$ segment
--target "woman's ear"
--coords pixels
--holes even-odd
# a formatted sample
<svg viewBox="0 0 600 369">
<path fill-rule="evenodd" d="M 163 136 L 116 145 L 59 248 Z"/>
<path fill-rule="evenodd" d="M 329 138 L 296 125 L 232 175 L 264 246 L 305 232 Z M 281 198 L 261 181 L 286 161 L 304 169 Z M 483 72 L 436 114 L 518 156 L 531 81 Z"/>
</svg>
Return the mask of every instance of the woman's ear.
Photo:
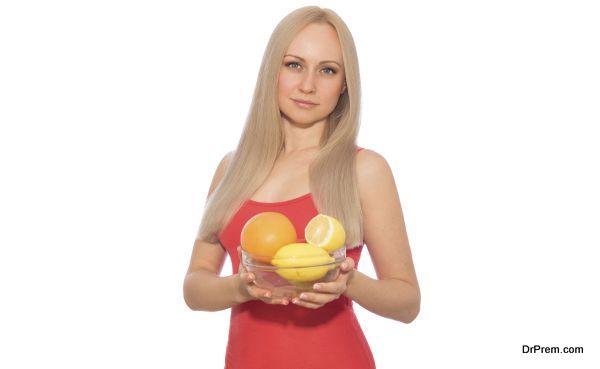
<svg viewBox="0 0 600 369">
<path fill-rule="evenodd" d="M 340 95 L 344 93 L 346 89 L 346 84 L 344 84 L 341 92 Z"/>
</svg>

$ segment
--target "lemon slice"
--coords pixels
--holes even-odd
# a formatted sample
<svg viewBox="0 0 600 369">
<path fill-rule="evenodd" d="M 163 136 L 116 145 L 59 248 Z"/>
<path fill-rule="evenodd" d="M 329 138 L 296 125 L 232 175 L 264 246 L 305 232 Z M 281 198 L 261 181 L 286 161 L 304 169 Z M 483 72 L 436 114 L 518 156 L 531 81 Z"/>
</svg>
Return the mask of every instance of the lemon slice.
<svg viewBox="0 0 600 369">
<path fill-rule="evenodd" d="M 346 236 L 345 231 L 341 223 L 334 217 L 323 214 L 318 214 L 309 221 L 304 230 L 306 242 L 321 248 L 329 252 L 334 251 L 344 246 Z"/>
</svg>

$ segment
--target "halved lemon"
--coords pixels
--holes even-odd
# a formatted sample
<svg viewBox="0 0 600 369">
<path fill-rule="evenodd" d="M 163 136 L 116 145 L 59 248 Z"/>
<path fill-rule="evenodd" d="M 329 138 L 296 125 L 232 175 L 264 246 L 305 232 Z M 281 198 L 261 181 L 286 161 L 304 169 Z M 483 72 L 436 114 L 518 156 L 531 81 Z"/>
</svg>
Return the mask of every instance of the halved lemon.
<svg viewBox="0 0 600 369">
<path fill-rule="evenodd" d="M 341 248 L 344 244 L 346 236 L 345 231 L 341 223 L 334 217 L 323 214 L 318 214 L 310 220 L 305 228 L 305 239 L 307 243 L 320 247 L 329 253 Z"/>
</svg>

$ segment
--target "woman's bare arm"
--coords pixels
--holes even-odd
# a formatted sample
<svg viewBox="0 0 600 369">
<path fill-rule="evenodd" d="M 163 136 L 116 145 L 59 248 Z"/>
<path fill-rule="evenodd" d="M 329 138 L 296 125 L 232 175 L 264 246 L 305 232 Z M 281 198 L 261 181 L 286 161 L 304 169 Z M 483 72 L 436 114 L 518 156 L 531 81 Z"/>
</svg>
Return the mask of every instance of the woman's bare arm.
<svg viewBox="0 0 600 369">
<path fill-rule="evenodd" d="M 391 169 L 383 157 L 374 151 L 366 149 L 357 154 L 357 170 L 363 215 L 364 241 L 368 248 L 378 279 L 373 279 L 356 270 L 348 284 L 345 295 L 373 313 L 406 323 L 413 321 L 419 313 L 421 298 L 399 198 Z"/>
<path fill-rule="evenodd" d="M 224 261 L 226 256 L 224 250 L 220 244 L 212 244 L 196 239 L 191 264 L 184 281 L 184 299 L 189 308 L 193 310 L 214 311 L 224 310 L 233 306 L 247 301 L 247 296 L 243 296 L 240 286 L 239 273 L 224 277 L 219 276 Z"/>
<path fill-rule="evenodd" d="M 247 301 L 248 297 L 243 294 L 240 288 L 239 274 L 223 277 L 219 276 L 226 258 L 226 251 L 219 243 L 215 244 L 196 239 L 194 245 L 190 262 L 184 281 L 183 288 L 184 299 L 189 308 L 193 310 L 215 311 L 223 310 Z M 232 152 L 223 157 L 214 175 L 208 194 L 207 199 L 220 182 L 227 168 Z"/>
</svg>

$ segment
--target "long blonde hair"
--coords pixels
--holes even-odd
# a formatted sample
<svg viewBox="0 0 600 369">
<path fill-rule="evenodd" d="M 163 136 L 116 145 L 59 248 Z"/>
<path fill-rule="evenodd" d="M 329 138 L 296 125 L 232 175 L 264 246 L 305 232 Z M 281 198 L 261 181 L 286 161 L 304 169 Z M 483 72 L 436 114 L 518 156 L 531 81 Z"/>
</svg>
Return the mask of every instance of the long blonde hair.
<svg viewBox="0 0 600 369">
<path fill-rule="evenodd" d="M 350 249 L 363 243 L 362 215 L 355 168 L 356 140 L 360 124 L 360 80 L 358 60 L 354 41 L 348 27 L 334 11 L 316 6 L 307 6 L 295 10 L 282 19 L 273 31 L 263 56 L 251 105 L 242 134 L 225 173 L 221 181 L 207 200 L 199 229 L 196 238 L 211 243 L 219 242 L 218 235 L 245 200 L 250 198 L 266 179 L 284 146 L 284 132 L 280 123 L 281 117 L 278 102 L 277 85 L 280 68 L 287 48 L 298 32 L 311 23 L 328 23 L 336 29 L 343 54 L 346 84 L 346 90 L 340 97 L 321 138 L 319 153 L 311 163 L 309 169 L 310 190 L 318 212 L 332 216 L 341 222 L 346 232 L 346 247 Z"/>
</svg>

